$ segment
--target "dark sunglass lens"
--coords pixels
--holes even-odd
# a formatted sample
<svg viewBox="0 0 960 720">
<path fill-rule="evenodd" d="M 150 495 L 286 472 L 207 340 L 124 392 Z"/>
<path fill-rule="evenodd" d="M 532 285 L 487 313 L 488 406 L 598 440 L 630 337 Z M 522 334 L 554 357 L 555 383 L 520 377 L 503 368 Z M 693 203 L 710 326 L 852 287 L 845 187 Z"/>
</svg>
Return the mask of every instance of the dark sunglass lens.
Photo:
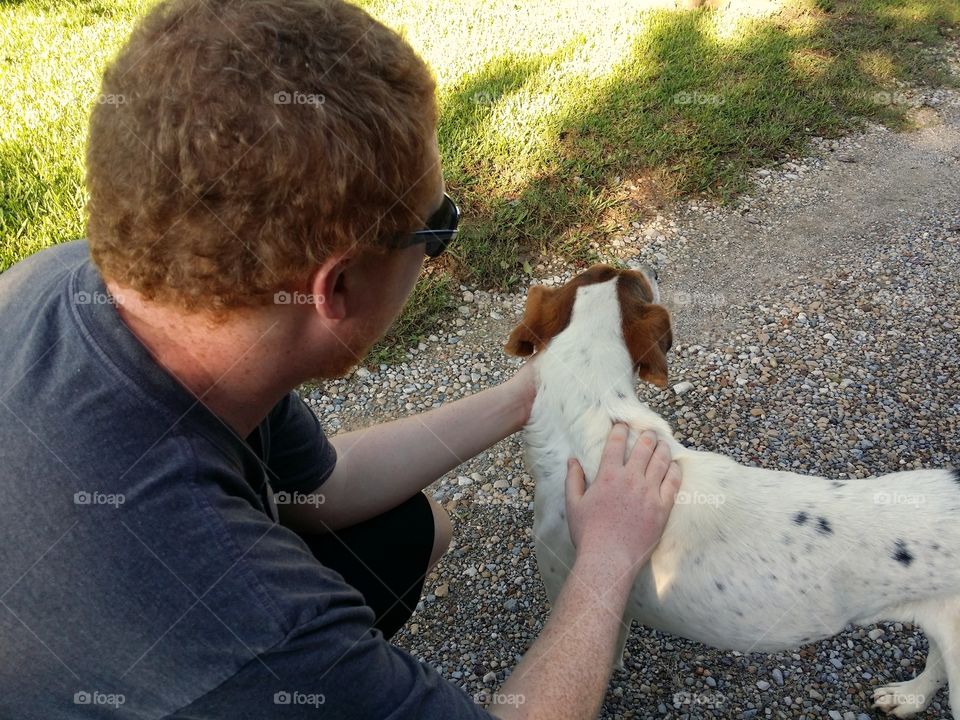
<svg viewBox="0 0 960 720">
<path fill-rule="evenodd" d="M 434 230 L 448 230 L 453 228 L 454 224 L 454 205 L 450 198 L 445 196 L 442 204 L 428 219 L 426 225 L 427 229 Z"/>
</svg>

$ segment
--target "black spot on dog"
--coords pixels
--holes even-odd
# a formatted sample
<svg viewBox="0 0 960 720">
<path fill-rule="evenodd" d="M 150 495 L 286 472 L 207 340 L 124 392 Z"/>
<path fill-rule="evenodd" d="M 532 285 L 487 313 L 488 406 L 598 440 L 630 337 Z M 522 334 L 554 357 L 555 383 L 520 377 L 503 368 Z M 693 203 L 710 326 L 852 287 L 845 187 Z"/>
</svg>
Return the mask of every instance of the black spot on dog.
<svg viewBox="0 0 960 720">
<path fill-rule="evenodd" d="M 739 617 L 744 617 L 744 613 L 743 612 L 739 610 L 735 610 L 736 615 Z"/>
<path fill-rule="evenodd" d="M 698 566 L 702 564 L 703 558 L 702 556 L 697 556 L 694 560 L 694 565 Z"/>
<path fill-rule="evenodd" d="M 828 521 L 825 517 L 819 517 L 817 523 L 817 530 L 822 534 L 828 535 L 834 533 Z"/>
<path fill-rule="evenodd" d="M 913 561 L 914 557 L 908 550 L 904 541 L 900 539 L 895 541 L 895 549 L 892 558 L 906 567 L 909 567 Z"/>
<path fill-rule="evenodd" d="M 778 576 L 776 574 L 772 573 L 770 573 L 769 576 L 771 580 L 776 581 L 778 580 Z"/>
<path fill-rule="evenodd" d="M 832 481 L 831 483 L 832 487 L 836 489 L 840 489 L 844 487 L 846 483 L 841 481 Z"/>
<path fill-rule="evenodd" d="M 951 471 L 952 478 L 954 482 L 960 485 L 960 468 L 953 468 Z"/>
<path fill-rule="evenodd" d="M 626 394 L 622 391 L 617 391 L 617 397 L 620 399 L 626 399 Z"/>
<path fill-rule="evenodd" d="M 805 524 L 809 517 L 806 512 L 801 511 L 797 513 L 793 516 L 793 522 L 798 525 L 802 525 Z"/>
<path fill-rule="evenodd" d="M 559 514 L 560 518 L 560 519 L 565 521 L 566 517 L 565 511 L 563 510 L 561 510 Z"/>
<path fill-rule="evenodd" d="M 715 581 L 715 585 L 718 591 L 720 592 L 724 592 L 725 588 L 724 584 L 718 581 Z"/>
<path fill-rule="evenodd" d="M 935 551 L 940 551 L 941 547 L 938 543 L 934 543 L 932 544 L 931 544 L 930 548 Z"/>
</svg>

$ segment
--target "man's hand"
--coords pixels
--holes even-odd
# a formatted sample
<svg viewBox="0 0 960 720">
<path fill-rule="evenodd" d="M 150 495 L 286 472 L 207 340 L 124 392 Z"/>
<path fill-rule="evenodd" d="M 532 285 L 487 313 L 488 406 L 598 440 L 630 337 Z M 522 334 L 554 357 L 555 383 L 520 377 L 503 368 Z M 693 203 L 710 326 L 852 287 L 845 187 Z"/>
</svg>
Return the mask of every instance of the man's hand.
<svg viewBox="0 0 960 720">
<path fill-rule="evenodd" d="M 530 417 L 537 390 L 537 383 L 535 366 L 536 356 L 527 360 L 510 379 L 503 383 L 503 388 L 508 389 L 517 403 L 519 410 L 518 416 L 519 424 L 514 430 L 518 430 L 526 424 Z"/>
<path fill-rule="evenodd" d="M 638 570 L 648 560 L 662 533 L 681 483 L 680 469 L 672 459 L 666 442 L 658 442 L 656 433 L 648 431 L 641 435 L 627 456 L 628 428 L 620 422 L 614 425 L 604 449 L 596 477 L 586 492 L 583 470 L 576 460 L 570 459 L 566 487 L 566 500 L 569 530 L 579 555 L 596 552 L 608 556 L 620 556 L 626 566 Z"/>
<path fill-rule="evenodd" d="M 597 716 L 610 673 L 610 663 L 622 624 L 621 619 L 638 570 L 647 562 L 664 529 L 681 480 L 679 466 L 672 462 L 666 442 L 658 445 L 655 433 L 643 433 L 627 457 L 627 426 L 620 424 L 614 426 L 604 450 L 596 479 L 585 492 L 583 471 L 575 460 L 571 463 L 566 486 L 568 524 L 577 552 L 576 560 L 541 635 L 499 691 L 499 695 L 525 698 L 525 703 L 517 706 L 495 705 L 490 710 L 501 719 L 550 718 L 554 720 L 580 720 Z"/>
</svg>

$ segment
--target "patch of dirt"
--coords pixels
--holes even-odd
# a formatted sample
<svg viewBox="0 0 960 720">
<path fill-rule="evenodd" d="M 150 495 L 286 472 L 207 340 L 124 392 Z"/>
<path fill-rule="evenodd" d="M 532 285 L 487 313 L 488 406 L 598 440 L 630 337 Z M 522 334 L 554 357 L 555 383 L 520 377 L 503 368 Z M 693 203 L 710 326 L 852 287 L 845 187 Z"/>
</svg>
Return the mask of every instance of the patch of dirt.
<svg viewBox="0 0 960 720">
<path fill-rule="evenodd" d="M 678 212 L 672 237 L 684 236 L 687 242 L 671 248 L 667 236 L 661 252 L 669 268 L 661 282 L 665 298 L 694 298 L 691 302 L 672 303 L 676 333 L 687 342 L 721 342 L 729 327 L 730 308 L 802 276 L 817 278 L 841 262 L 853 262 L 865 239 L 879 230 L 906 234 L 919 218 L 939 215 L 960 203 L 960 94 L 949 93 L 936 107 L 922 105 L 911 112 L 918 129 L 897 134 L 878 127 L 840 141 L 826 142 L 812 157 L 790 163 L 760 178 L 756 193 L 744 197 L 735 207 L 720 210 L 689 205 Z M 711 301 L 696 302 L 701 295 Z"/>
</svg>

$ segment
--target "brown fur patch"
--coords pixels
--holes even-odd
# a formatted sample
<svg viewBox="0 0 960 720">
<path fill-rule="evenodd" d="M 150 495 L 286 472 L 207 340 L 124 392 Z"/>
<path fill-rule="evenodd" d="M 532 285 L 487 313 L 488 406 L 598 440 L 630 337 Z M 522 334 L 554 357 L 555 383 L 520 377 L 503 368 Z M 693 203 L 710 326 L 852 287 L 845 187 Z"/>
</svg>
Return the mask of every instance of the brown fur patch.
<svg viewBox="0 0 960 720">
<path fill-rule="evenodd" d="M 667 387 L 668 369 L 666 354 L 672 346 L 672 330 L 668 311 L 660 305 L 652 304 L 652 292 L 644 274 L 634 271 L 621 271 L 617 286 L 625 342 L 640 378 L 660 387 Z"/>
<path fill-rule="evenodd" d="M 607 281 L 617 275 L 618 271 L 610 266 L 598 264 L 577 276 L 560 288 L 551 288 L 544 286 L 534 286 L 528 293 L 523 320 L 513 330 L 505 346 L 505 350 L 508 354 L 516 356 L 528 356 L 541 350 L 549 340 L 564 330 L 569 323 L 578 287 Z"/>
</svg>

